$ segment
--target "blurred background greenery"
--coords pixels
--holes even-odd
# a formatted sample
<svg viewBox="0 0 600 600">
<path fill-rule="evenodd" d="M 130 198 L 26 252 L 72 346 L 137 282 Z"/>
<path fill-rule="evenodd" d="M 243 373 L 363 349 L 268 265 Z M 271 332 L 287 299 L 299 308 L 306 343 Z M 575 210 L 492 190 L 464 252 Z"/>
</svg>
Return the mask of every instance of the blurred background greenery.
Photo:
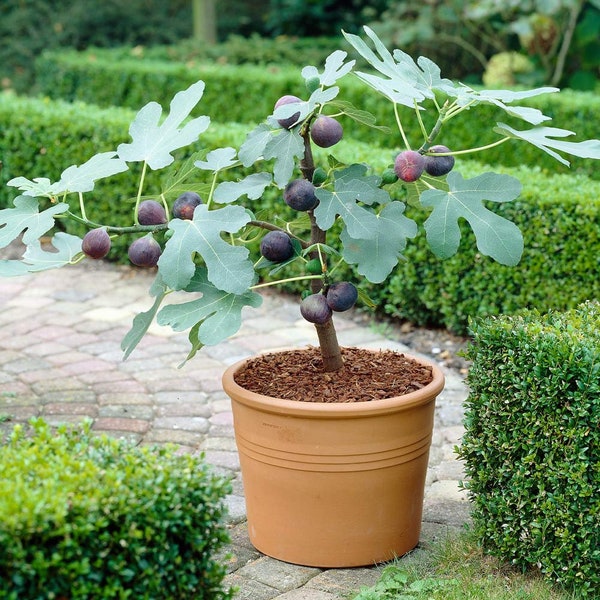
<svg viewBox="0 0 600 600">
<path fill-rule="evenodd" d="M 300 40 L 327 49 L 340 46 L 340 29 L 356 33 L 364 23 L 370 25 L 389 47 L 401 48 L 412 55 L 424 54 L 439 64 L 446 76 L 472 83 L 484 82 L 488 85 L 553 85 L 588 90 L 596 89 L 600 72 L 600 0 L 408 0 L 402 1 L 380 0 L 195 0 L 67 0 L 2 0 L 0 4 L 0 80 L 3 88 L 10 88 L 22 93 L 34 93 L 33 62 L 43 50 L 64 47 L 79 49 L 124 46 L 139 47 L 180 46 L 179 57 L 234 63 L 294 62 L 297 51 L 284 52 L 285 45 Z"/>
</svg>

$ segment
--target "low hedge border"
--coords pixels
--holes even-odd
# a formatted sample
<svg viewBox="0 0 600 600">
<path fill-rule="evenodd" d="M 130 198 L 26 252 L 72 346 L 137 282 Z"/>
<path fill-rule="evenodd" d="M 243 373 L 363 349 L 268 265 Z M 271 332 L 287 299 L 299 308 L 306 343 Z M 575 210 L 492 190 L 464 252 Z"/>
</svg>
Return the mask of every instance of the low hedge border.
<svg viewBox="0 0 600 600">
<path fill-rule="evenodd" d="M 52 98 L 84 102 L 106 106 L 122 106 L 137 109 L 153 98 L 166 107 L 174 93 L 200 79 L 207 82 L 203 103 L 206 113 L 214 120 L 244 123 L 259 123 L 271 112 L 276 99 L 285 94 L 306 96 L 304 82 L 297 67 L 269 65 L 188 64 L 137 58 L 133 55 L 126 59 L 113 60 L 114 51 L 97 49 L 80 53 L 72 51 L 45 52 L 36 62 L 36 88 L 38 93 Z M 600 111 L 600 97 L 593 93 L 564 90 L 559 94 L 546 94 L 525 100 L 522 104 L 540 109 L 543 113 L 560 122 L 562 128 L 578 132 L 578 139 L 592 139 L 597 137 L 597 116 Z M 600 178 L 600 174 L 590 161 L 573 158 L 570 169 L 528 144 L 509 142 L 486 152 L 486 162 L 508 166 L 536 165 L 550 173 L 582 172 L 593 178 Z M 522 130 L 524 122 L 508 117 L 505 112 L 492 106 L 480 108 L 480 118 L 466 127 L 460 118 L 448 124 L 443 144 L 455 149 L 481 146 L 497 140 L 497 136 L 487 127 L 479 128 L 476 123 L 501 121 Z M 372 113 L 380 124 L 395 124 L 395 119 L 391 105 L 386 99 L 365 94 L 364 83 L 348 75 L 342 82 L 344 89 L 343 97 L 359 108 Z M 370 128 L 353 126 L 352 138 L 369 144 L 371 137 Z M 409 139 L 421 140 L 421 131 L 411 118 L 406 130 Z M 401 142 L 397 135 L 389 145 L 397 145 Z M 409 110 L 400 106 L 400 114 Z M 341 120 L 349 127 L 348 119 Z"/>
<path fill-rule="evenodd" d="M 600 304 L 589 302 L 565 313 L 551 312 L 543 316 L 537 311 L 518 316 L 484 319 L 473 324 L 473 339 L 466 356 L 473 361 L 467 378 L 470 394 L 466 402 L 465 433 L 458 451 L 465 463 L 466 483 L 473 505 L 473 528 L 489 552 L 524 568 L 538 568 L 550 579 L 576 589 L 581 597 L 597 598 L 600 594 L 600 393 Z"/>
<path fill-rule="evenodd" d="M 477 253 L 470 232 L 464 229 L 463 248 L 453 257 L 442 262 L 428 250 L 423 236 L 410 242 L 404 254 L 407 260 L 400 263 L 385 289 L 364 286 L 382 313 L 423 325 L 443 326 L 457 333 L 467 333 L 469 317 L 514 313 L 525 308 L 552 309 L 569 309 L 586 300 L 600 297 L 600 281 L 596 275 L 600 267 L 600 183 L 579 175 L 547 175 L 542 168 L 499 169 L 524 181 L 523 194 L 513 203 L 494 205 L 494 210 L 516 222 L 525 234 L 525 251 L 518 267 L 505 267 Z M 5 162 L 0 177 L 4 183 L 14 176 L 37 177 L 41 172 L 57 180 L 62 170 L 74 162 L 79 165 L 100 150 L 112 150 L 128 138 L 127 131 L 134 112 L 126 109 L 104 109 L 84 104 L 0 95 L 0 127 L 5 132 L 0 141 L 0 154 Z M 95 186 L 98 202 L 89 216 L 100 223 L 120 212 L 123 226 L 131 224 L 132 191 L 115 177 L 109 187 L 101 181 Z M 365 162 L 382 169 L 393 161 L 396 150 L 379 148 L 347 139 L 336 150 L 336 157 L 345 162 Z M 241 144 L 248 128 L 238 124 L 212 124 L 193 151 Z M 126 262 L 129 238 L 123 237 L 114 241 L 110 259 Z M 279 203 L 283 212 L 287 208 L 273 189 L 255 204 L 256 214 L 271 203 Z M 456 166 L 467 178 L 482 167 L 470 160 Z M 2 185 L 0 192 L 0 206 L 6 206 L 17 191 Z M 150 172 L 147 180 L 150 191 L 160 192 L 159 173 Z M 339 273 L 358 281 L 362 280 L 354 273 Z M 316 155 L 317 160 L 325 161 L 327 150 Z M 204 173 L 198 170 L 198 183 L 202 186 Z M 82 231 L 72 227 L 69 232 L 82 235 Z"/>
<path fill-rule="evenodd" d="M 8 441 L 0 447 L 0 559 L 1 599 L 10 600 L 59 598 L 80 599 L 163 599 L 228 600 L 234 593 L 221 587 L 227 569 L 214 558 L 227 542 L 224 497 L 230 490 L 230 483 L 212 473 L 201 457 L 177 454 L 175 447 L 134 447 L 121 440 L 92 434 L 90 422 L 76 427 L 62 426 L 56 431 L 42 420 L 32 420 L 30 427 L 16 426 Z"/>
</svg>

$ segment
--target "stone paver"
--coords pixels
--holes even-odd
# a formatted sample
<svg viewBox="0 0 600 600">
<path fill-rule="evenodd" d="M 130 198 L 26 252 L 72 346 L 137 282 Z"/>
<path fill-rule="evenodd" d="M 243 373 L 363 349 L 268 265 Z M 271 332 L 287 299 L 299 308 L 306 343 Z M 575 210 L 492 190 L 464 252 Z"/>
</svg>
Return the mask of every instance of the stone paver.
<svg viewBox="0 0 600 600">
<path fill-rule="evenodd" d="M 297 304 L 275 294 L 267 296 L 261 309 L 245 311 L 246 318 L 238 335 L 221 345 L 202 349 L 194 359 L 179 367 L 188 350 L 187 337 L 156 325 L 125 362 L 119 345 L 135 314 L 153 304 L 147 290 L 154 276 L 153 272 L 90 264 L 0 282 L 0 416 L 10 419 L 0 423 L 0 433 L 34 416 L 42 416 L 52 424 L 73 423 L 91 417 L 94 430 L 145 444 L 173 442 L 180 445 L 182 452 L 203 453 L 216 471 L 233 477 L 233 492 L 227 499 L 232 543 L 222 555 L 228 570 L 227 583 L 237 587 L 239 600 L 337 600 L 377 581 L 381 567 L 350 569 L 317 569 L 287 564 L 259 554 L 250 544 L 245 526 L 245 507 L 229 401 L 221 389 L 221 374 L 227 365 L 258 352 L 317 343 L 313 328 L 300 317 Z M 447 385 L 438 399 L 425 498 L 421 549 L 426 552 L 427 542 L 464 523 L 469 519 L 469 503 L 458 482 L 464 477 L 462 465 L 453 452 L 462 435 L 463 402 L 468 394 L 461 374 L 444 368 Z M 387 330 L 384 335 L 341 314 L 336 321 L 341 344 L 409 351 L 398 332 Z"/>
</svg>

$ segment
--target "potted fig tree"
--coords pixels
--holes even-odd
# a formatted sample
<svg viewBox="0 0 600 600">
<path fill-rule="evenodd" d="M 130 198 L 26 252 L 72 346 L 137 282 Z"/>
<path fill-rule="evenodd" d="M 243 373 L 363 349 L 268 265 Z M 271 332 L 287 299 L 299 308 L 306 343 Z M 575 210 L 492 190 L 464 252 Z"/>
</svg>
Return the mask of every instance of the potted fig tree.
<svg viewBox="0 0 600 600">
<path fill-rule="evenodd" d="M 458 251 L 461 219 L 471 224 L 479 251 L 506 265 L 516 265 L 524 247 L 519 227 L 490 210 L 488 203 L 512 201 L 522 190 L 516 178 L 488 171 L 467 180 L 454 168 L 457 156 L 485 148 L 451 148 L 443 144 L 445 124 L 481 104 L 492 104 L 529 125 L 524 131 L 496 122 L 497 144 L 518 140 L 533 144 L 565 163 L 556 150 L 582 157 L 600 158 L 600 142 L 556 141 L 570 132 L 539 125 L 550 118 L 535 109 L 513 104 L 518 100 L 558 90 L 549 87 L 520 92 L 479 90 L 441 78 L 439 67 L 424 57 L 415 60 L 400 50 L 390 53 L 371 29 L 364 27 L 367 39 L 344 33 L 347 42 L 372 68 L 360 72 L 342 49 L 331 54 L 321 69 L 309 65 L 301 71 L 307 87 L 305 97 L 289 95 L 274 100 L 274 112 L 250 131 L 239 148 L 223 147 L 175 161 L 172 153 L 195 143 L 209 125 L 208 116 L 190 117 L 204 92 L 202 80 L 175 95 L 163 120 L 161 107 L 152 101 L 140 110 L 129 128 L 131 140 L 64 171 L 60 179 L 14 177 L 8 184 L 21 190 L 12 207 L 0 211 L 0 248 L 21 237 L 27 248 L 21 259 L 0 262 L 0 275 L 14 276 L 108 256 L 115 236 L 128 236 L 131 263 L 156 269 L 151 308 L 137 316 L 121 347 L 128 357 L 154 320 L 178 331 L 189 330 L 190 360 L 205 345 L 217 344 L 239 331 L 243 308 L 260 306 L 262 289 L 282 282 L 304 287 L 298 312 L 315 326 L 319 347 L 294 349 L 255 357 L 231 366 L 223 376 L 224 389 L 231 398 L 247 506 L 249 536 L 256 548 L 278 559 L 322 567 L 368 565 L 404 554 L 418 543 L 435 399 L 444 386 L 443 374 L 435 364 L 393 352 L 340 348 L 332 316 L 368 299 L 361 288 L 361 279 L 383 285 L 401 258 L 407 242 L 423 230 L 432 251 L 443 259 Z M 86 201 L 96 181 L 128 171 L 133 163 L 141 163 L 141 177 L 132 183 L 135 197 L 129 225 L 98 222 Z M 343 138 L 342 122 L 370 126 L 391 155 L 385 168 L 337 160 L 334 148 Z M 375 126 L 371 115 L 343 100 L 343 83 L 352 76 L 391 102 L 396 122 Z M 53 251 L 44 250 L 39 239 L 52 234 L 57 218 L 77 221 L 89 230 L 80 237 L 57 230 L 52 239 Z M 146 190 L 147 170 L 161 170 L 170 183 L 159 190 Z M 408 140 L 399 106 L 416 120 L 423 135 Z M 266 216 L 257 213 L 258 200 L 275 190 L 280 202 Z M 190 294 L 183 302 L 162 303 L 173 290 Z M 351 282 L 342 266 L 350 265 L 358 278 Z M 260 258 L 248 249 L 260 238 Z M 202 171 L 206 184 L 190 183 Z M 410 203 L 411 218 L 404 213 Z"/>
</svg>

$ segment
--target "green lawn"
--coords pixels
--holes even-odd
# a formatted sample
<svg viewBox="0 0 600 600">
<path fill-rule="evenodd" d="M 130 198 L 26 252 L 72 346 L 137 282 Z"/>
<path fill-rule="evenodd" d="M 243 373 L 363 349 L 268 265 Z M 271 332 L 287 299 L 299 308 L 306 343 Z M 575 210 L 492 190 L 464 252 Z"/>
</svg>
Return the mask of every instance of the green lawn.
<svg viewBox="0 0 600 600">
<path fill-rule="evenodd" d="M 524 574 L 501 561 L 483 554 L 470 532 L 460 532 L 446 537 L 429 545 L 424 549 L 420 549 L 384 568 L 380 580 L 372 587 L 363 589 L 351 600 L 575 600 L 578 596 L 554 586 L 535 573 Z"/>
</svg>

